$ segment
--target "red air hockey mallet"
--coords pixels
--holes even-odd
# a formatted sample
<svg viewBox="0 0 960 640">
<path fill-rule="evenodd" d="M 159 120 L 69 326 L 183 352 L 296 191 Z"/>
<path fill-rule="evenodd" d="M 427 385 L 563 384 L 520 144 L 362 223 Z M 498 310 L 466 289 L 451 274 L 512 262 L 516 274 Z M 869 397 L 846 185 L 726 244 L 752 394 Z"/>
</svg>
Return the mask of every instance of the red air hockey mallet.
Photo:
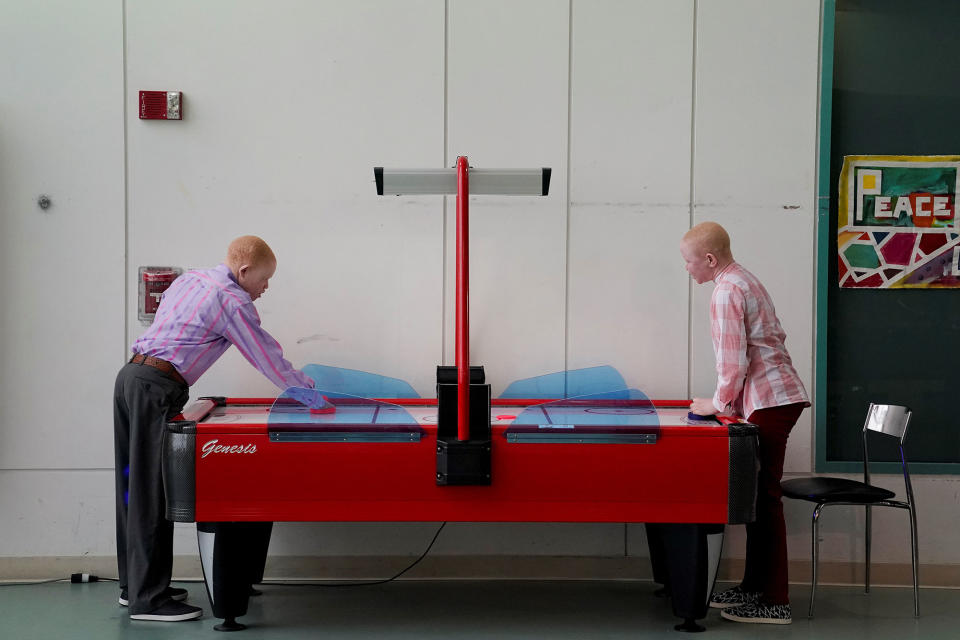
<svg viewBox="0 0 960 640">
<path fill-rule="evenodd" d="M 325 406 L 321 408 L 311 408 L 310 413 L 315 415 L 319 415 L 332 414 L 336 412 L 336 408 L 329 400 L 326 396 L 321 396 L 325 404 Z"/>
</svg>

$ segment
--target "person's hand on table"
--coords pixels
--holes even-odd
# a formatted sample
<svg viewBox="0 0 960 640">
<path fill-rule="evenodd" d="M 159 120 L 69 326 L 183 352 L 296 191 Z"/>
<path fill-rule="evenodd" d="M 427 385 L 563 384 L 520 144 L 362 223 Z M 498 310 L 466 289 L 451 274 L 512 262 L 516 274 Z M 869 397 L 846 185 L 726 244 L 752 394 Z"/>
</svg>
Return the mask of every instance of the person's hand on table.
<svg viewBox="0 0 960 640">
<path fill-rule="evenodd" d="M 704 398 L 695 398 L 691 401 L 690 408 L 690 412 L 698 415 L 707 416 L 714 415 L 718 412 L 713 404 L 712 399 Z"/>
<path fill-rule="evenodd" d="M 315 389 L 299 387 L 292 387 L 286 390 L 286 394 L 293 399 L 310 408 L 311 413 L 335 413 L 335 407 L 328 399 L 328 398 Z"/>
</svg>

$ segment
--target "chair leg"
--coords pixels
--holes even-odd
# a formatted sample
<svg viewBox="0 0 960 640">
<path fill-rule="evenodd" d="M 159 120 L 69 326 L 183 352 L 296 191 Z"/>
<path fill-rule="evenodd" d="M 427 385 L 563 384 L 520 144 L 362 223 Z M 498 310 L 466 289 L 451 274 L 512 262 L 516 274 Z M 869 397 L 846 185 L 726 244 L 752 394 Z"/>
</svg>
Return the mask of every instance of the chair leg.
<svg viewBox="0 0 960 640">
<path fill-rule="evenodd" d="M 872 533 L 871 518 L 872 511 L 870 505 L 866 505 L 865 508 L 866 512 L 865 517 L 865 593 L 870 593 L 871 553 L 871 531 Z"/>
<path fill-rule="evenodd" d="M 819 517 L 823 504 L 818 504 L 814 510 L 812 521 L 812 565 L 811 588 L 810 599 L 808 611 L 808 618 L 813 618 L 814 603 L 817 585 L 818 558 L 819 554 Z"/>
<path fill-rule="evenodd" d="M 911 534 L 912 565 L 913 573 L 914 595 L 914 613 L 915 617 L 919 617 L 919 602 L 918 579 L 918 545 L 916 519 L 916 515 L 912 505 L 908 509 L 910 518 Z"/>
</svg>

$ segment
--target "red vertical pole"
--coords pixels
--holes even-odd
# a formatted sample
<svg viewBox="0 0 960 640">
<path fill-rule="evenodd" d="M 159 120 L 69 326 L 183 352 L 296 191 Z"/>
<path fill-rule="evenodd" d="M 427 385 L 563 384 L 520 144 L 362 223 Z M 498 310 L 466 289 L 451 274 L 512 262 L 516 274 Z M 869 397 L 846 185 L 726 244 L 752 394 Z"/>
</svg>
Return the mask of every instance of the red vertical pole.
<svg viewBox="0 0 960 640">
<path fill-rule="evenodd" d="M 468 208 L 469 189 L 468 178 L 468 163 L 466 157 L 460 156 L 457 160 L 457 197 L 456 201 L 457 217 L 456 307 L 456 361 L 458 381 L 458 437 L 462 442 L 469 439 L 469 388 L 470 379 L 469 346 L 469 245 Z"/>
</svg>

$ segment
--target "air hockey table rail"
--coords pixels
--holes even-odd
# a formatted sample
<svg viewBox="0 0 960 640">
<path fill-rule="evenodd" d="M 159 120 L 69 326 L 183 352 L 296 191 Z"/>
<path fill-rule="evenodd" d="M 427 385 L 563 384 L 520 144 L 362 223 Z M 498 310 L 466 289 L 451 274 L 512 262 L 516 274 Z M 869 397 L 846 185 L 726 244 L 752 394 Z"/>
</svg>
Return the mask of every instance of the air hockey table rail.
<svg viewBox="0 0 960 640">
<path fill-rule="evenodd" d="M 756 427 L 748 424 L 725 425 L 690 419 L 682 402 L 654 401 L 655 425 L 603 425 L 603 412 L 624 410 L 612 403 L 573 404 L 560 407 L 541 401 L 494 401 L 491 408 L 492 453 L 491 486 L 438 486 L 435 481 L 436 405 L 428 400 L 392 401 L 375 410 L 361 405 L 358 416 L 347 416 L 339 399 L 337 421 L 304 411 L 300 420 L 279 422 L 270 418 L 271 399 L 199 399 L 168 425 L 163 461 L 170 520 L 179 521 L 371 521 L 746 523 L 753 520 L 756 490 Z M 530 424 L 529 413 L 541 406 L 545 412 L 541 422 Z M 399 407 L 406 418 L 382 417 L 391 407 Z M 580 414 L 582 425 L 570 425 L 571 413 Z M 514 424 L 521 415 L 529 424 Z"/>
</svg>

